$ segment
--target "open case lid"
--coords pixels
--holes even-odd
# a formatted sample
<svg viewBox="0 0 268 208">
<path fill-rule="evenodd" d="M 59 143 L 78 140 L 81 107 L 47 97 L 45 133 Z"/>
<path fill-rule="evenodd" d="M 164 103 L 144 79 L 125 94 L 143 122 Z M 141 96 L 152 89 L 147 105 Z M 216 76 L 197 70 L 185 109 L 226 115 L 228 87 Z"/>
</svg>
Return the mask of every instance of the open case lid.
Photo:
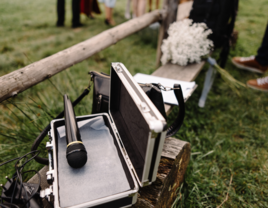
<svg viewBox="0 0 268 208">
<path fill-rule="evenodd" d="M 111 68 L 110 96 L 109 105 L 109 113 L 114 121 L 119 134 L 118 136 L 121 140 L 126 151 L 139 183 L 142 186 L 146 185 L 153 181 L 155 177 L 155 170 L 158 166 L 163 146 L 163 141 L 166 134 L 166 121 L 161 114 L 122 63 L 112 63 Z"/>
</svg>

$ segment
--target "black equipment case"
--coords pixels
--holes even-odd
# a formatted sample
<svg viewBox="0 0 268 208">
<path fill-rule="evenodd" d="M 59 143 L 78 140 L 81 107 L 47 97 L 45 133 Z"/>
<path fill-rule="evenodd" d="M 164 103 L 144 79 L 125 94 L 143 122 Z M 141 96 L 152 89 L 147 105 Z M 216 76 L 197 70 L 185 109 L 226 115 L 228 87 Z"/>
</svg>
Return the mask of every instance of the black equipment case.
<svg viewBox="0 0 268 208">
<path fill-rule="evenodd" d="M 51 121 L 51 134 L 52 141 L 47 143 L 47 150 L 53 150 L 53 156 L 49 153 L 49 170 L 47 173 L 47 177 L 53 180 L 51 187 L 49 189 L 42 191 L 41 195 L 46 196 L 54 195 L 54 208 L 65 207 L 93 207 L 97 208 L 108 207 L 129 207 L 137 201 L 137 193 L 140 187 L 150 185 L 156 178 L 157 173 L 166 133 L 166 121 L 155 106 L 136 82 L 126 68 L 122 63 L 111 63 L 111 70 L 110 94 L 109 107 L 109 113 L 102 113 L 76 117 L 82 140 L 87 150 L 88 160 L 85 166 L 79 169 L 73 169 L 67 164 L 66 155 L 66 145 L 64 127 L 65 122 L 63 118 Z M 103 128 L 105 133 L 109 132 L 110 136 L 98 138 Z M 103 121 L 104 126 L 90 126 L 100 122 Z"/>
</svg>

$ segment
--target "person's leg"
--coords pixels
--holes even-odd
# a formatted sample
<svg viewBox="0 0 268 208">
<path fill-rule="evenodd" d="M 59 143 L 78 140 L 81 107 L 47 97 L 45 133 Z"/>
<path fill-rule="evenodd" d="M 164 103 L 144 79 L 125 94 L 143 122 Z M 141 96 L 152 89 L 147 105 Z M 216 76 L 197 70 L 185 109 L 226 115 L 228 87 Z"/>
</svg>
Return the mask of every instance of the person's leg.
<svg viewBox="0 0 268 208">
<path fill-rule="evenodd" d="M 88 9 L 89 7 L 88 13 L 88 17 L 91 17 L 89 18 L 94 19 L 94 17 L 92 13 L 93 13 L 93 0 L 89 0 L 89 2 Z"/>
<path fill-rule="evenodd" d="M 138 17 L 143 15 L 144 13 L 145 15 L 146 9 L 146 5 L 147 1 L 145 0 L 138 0 Z"/>
<path fill-rule="evenodd" d="M 262 44 L 260 48 L 258 50 L 257 56 L 255 57 L 258 63 L 262 65 L 263 66 L 268 66 L 268 23 L 266 29 L 263 39 Z"/>
<path fill-rule="evenodd" d="M 130 19 L 131 18 L 130 14 L 131 0 L 125 0 L 127 1 L 126 4 L 125 13 L 125 17 L 126 19 Z"/>
<path fill-rule="evenodd" d="M 113 9 L 115 5 L 116 1 L 117 0 L 105 0 L 105 8 L 106 16 L 105 23 L 108 25 L 115 25 L 115 21 L 113 19 Z"/>
<path fill-rule="evenodd" d="M 114 25 L 112 26 L 116 25 L 116 24 L 113 18 L 113 8 L 110 7 L 109 10 L 109 19 L 110 25 Z"/>
<path fill-rule="evenodd" d="M 156 8 L 154 9 L 159 9 L 159 0 L 156 0 Z"/>
<path fill-rule="evenodd" d="M 57 0 L 57 21 L 56 26 L 61 27 L 59 26 L 64 26 L 65 12 L 65 0 Z"/>
<path fill-rule="evenodd" d="M 149 0 L 149 12 L 153 11 L 152 10 L 152 0 Z"/>
<path fill-rule="evenodd" d="M 110 25 L 114 26 L 116 24 L 114 20 L 113 19 L 113 15 L 112 17 L 113 12 L 113 8 L 109 7 L 108 8 L 105 4 L 105 17 L 106 15 L 105 23 L 108 25 Z"/>
<path fill-rule="evenodd" d="M 111 16 L 109 6 L 108 8 L 105 4 L 105 19 L 109 21 L 110 17 Z"/>
<path fill-rule="evenodd" d="M 138 13 L 138 0 L 132 0 L 133 12 L 133 18 L 137 17 Z"/>
<path fill-rule="evenodd" d="M 72 19 L 72 27 L 80 27 L 83 25 L 80 22 L 80 0 L 72 0 L 72 16 L 73 14 Z"/>
</svg>

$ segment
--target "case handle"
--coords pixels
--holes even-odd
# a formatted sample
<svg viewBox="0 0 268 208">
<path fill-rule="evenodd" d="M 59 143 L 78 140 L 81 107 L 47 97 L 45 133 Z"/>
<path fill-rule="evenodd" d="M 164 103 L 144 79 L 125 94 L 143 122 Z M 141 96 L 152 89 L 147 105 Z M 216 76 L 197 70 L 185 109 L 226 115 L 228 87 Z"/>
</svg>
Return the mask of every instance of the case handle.
<svg viewBox="0 0 268 208">
<path fill-rule="evenodd" d="M 174 89 L 173 87 L 174 93 L 179 104 L 179 112 L 177 117 L 173 124 L 167 129 L 167 133 L 166 137 L 170 137 L 176 134 L 177 130 L 178 132 L 183 122 L 185 115 L 185 108 L 184 99 L 182 91 L 180 84 L 174 84 Z"/>
</svg>

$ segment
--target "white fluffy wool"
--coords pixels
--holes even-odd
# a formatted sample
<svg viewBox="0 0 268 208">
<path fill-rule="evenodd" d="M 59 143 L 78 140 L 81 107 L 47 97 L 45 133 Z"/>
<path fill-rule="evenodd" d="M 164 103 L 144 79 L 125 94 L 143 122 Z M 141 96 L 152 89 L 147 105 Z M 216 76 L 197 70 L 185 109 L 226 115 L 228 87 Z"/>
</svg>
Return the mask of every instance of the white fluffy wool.
<svg viewBox="0 0 268 208">
<path fill-rule="evenodd" d="M 207 38 L 212 32 L 206 25 L 205 23 L 195 23 L 190 19 L 184 19 L 184 20 L 171 24 L 168 30 L 169 37 L 163 41 L 161 48 L 163 54 L 161 60 L 163 65 L 171 61 L 171 63 L 176 64 L 183 66 L 187 65 L 188 63 L 192 63 L 196 62 L 197 63 L 201 61 L 201 57 L 207 55 L 210 51 L 213 46 L 213 42 Z"/>
</svg>

